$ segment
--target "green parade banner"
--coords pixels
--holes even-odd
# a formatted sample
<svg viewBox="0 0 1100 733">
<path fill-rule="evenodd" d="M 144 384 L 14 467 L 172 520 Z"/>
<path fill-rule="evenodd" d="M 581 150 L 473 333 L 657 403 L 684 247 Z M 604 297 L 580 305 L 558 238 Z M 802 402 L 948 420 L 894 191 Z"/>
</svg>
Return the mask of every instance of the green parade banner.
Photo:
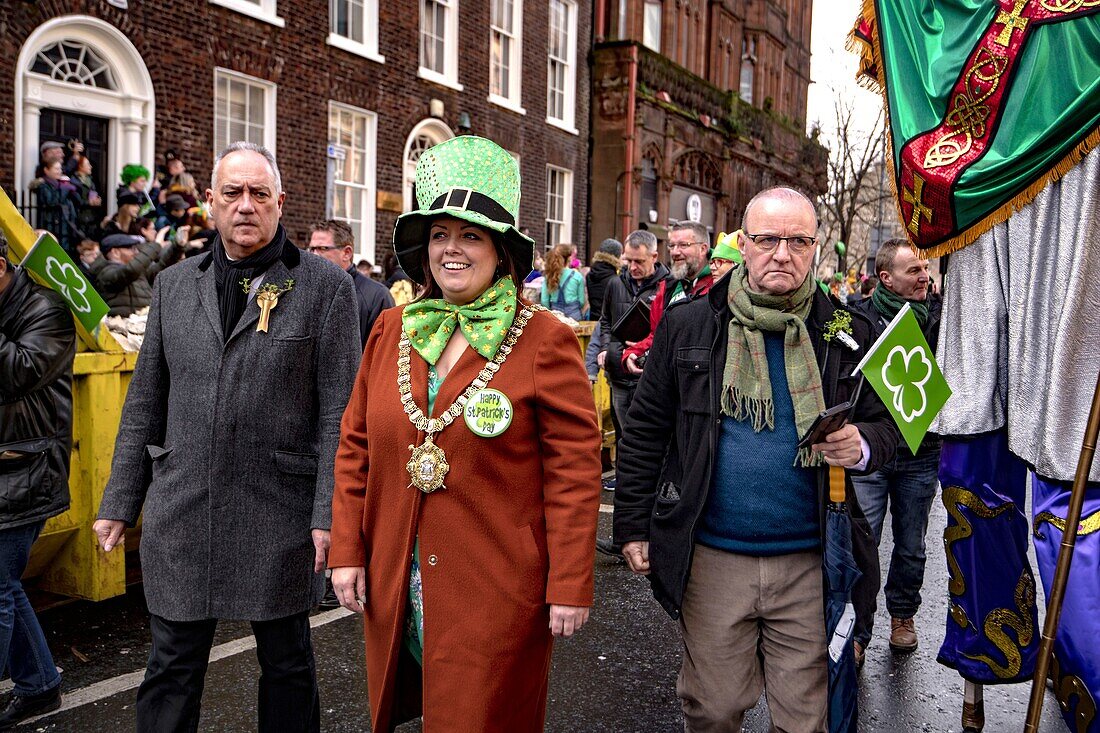
<svg viewBox="0 0 1100 733">
<path fill-rule="evenodd" d="M 38 239 L 19 264 L 64 298 L 77 319 L 89 333 L 94 334 L 100 323 L 109 311 L 109 307 L 78 267 L 60 245 L 51 233 L 45 231 Z"/>
<path fill-rule="evenodd" d="M 932 422 L 951 395 L 951 390 L 939 368 L 932 350 L 920 329 L 918 322 L 907 302 L 868 351 L 857 367 L 885 404 L 912 452 L 916 453 Z"/>
<path fill-rule="evenodd" d="M 898 210 L 910 241 L 928 257 L 949 253 L 965 246 L 1030 202 L 1043 188 L 1060 177 L 1100 143 L 1100 3 L 1096 0 L 956 0 L 930 3 L 926 0 L 864 0 L 863 11 L 849 39 L 849 48 L 861 55 L 861 81 L 884 94 L 890 143 L 887 157 Z"/>
</svg>

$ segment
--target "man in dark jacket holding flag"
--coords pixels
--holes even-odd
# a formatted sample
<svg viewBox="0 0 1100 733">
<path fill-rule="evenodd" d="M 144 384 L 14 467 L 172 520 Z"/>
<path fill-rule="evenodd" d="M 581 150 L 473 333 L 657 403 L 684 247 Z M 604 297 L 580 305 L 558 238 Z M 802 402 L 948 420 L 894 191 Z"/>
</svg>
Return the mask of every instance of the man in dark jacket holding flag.
<svg viewBox="0 0 1100 733">
<path fill-rule="evenodd" d="M 747 206 L 743 223 L 744 266 L 734 269 L 704 296 L 670 307 L 662 320 L 632 404 L 620 447 L 613 533 L 633 571 L 648 575 L 657 600 L 680 624 L 686 651 L 678 685 L 687 731 L 739 731 L 745 711 L 753 707 L 765 685 L 774 726 L 781 731 L 825 731 L 828 690 L 827 648 L 846 646 L 842 628 L 832 641 L 825 636 L 823 545 L 828 467 L 839 466 L 854 472 L 873 471 L 893 456 L 899 435 L 883 405 L 870 389 L 856 391 L 861 377 L 854 369 L 872 341 L 870 324 L 822 293 L 810 273 L 816 242 L 817 221 L 812 203 L 797 191 L 780 187 L 759 193 Z M 822 437 L 810 450 L 797 447 L 821 410 L 857 398 L 850 423 Z M 873 549 L 871 534 L 849 488 L 846 496 L 857 560 Z"/>
</svg>

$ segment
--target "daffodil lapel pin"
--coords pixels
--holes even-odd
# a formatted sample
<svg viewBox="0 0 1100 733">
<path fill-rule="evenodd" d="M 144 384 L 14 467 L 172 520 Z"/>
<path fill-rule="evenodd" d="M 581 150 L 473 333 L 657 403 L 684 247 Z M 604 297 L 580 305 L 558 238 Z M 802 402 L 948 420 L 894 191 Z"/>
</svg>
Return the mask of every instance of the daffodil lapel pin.
<svg viewBox="0 0 1100 733">
<path fill-rule="evenodd" d="M 268 332 L 271 311 L 277 306 L 281 295 L 290 291 L 294 288 L 294 280 L 288 278 L 281 287 L 273 283 L 267 283 L 260 286 L 257 290 L 256 295 L 257 303 L 260 308 L 260 314 L 256 329 L 257 332 Z M 246 278 L 241 281 L 242 286 L 246 293 L 251 290 L 251 280 Z"/>
</svg>

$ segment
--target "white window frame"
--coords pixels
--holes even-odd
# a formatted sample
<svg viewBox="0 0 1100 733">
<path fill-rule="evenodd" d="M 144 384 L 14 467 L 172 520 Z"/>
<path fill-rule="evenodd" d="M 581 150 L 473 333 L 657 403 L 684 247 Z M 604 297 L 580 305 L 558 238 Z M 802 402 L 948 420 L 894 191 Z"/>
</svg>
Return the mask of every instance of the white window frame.
<svg viewBox="0 0 1100 733">
<path fill-rule="evenodd" d="M 418 67 L 418 77 L 461 92 L 464 88 L 458 81 L 458 34 L 459 0 L 432 0 L 440 3 L 447 8 L 444 31 L 444 71 L 441 73 L 420 65 L 419 59 L 422 48 L 422 37 L 424 33 L 424 23 L 423 4 L 425 0 L 417 0 L 420 17 L 417 35 Z"/>
<path fill-rule="evenodd" d="M 560 243 L 571 243 L 573 239 L 573 170 L 547 164 L 546 185 L 547 209 L 545 223 L 559 225 L 561 233 L 557 242 L 551 242 L 547 238 L 546 247 L 550 248 Z M 550 201 L 551 193 L 551 182 L 555 174 L 562 176 L 564 186 L 562 193 L 562 219 L 551 219 Z"/>
<path fill-rule="evenodd" d="M 490 5 L 489 59 L 490 71 L 489 85 L 490 89 L 488 101 L 522 115 L 527 114 L 521 103 L 522 74 L 522 30 L 523 15 L 522 8 L 523 0 L 512 0 L 512 41 L 508 59 L 510 83 L 509 93 L 505 95 L 498 95 L 492 91 L 493 60 L 492 55 L 492 41 L 494 33 L 504 33 L 492 24 L 492 10 Z M 490 0 L 491 4 L 497 0 Z"/>
<path fill-rule="evenodd" d="M 550 106 L 551 80 L 551 57 L 548 52 L 547 63 L 547 123 L 575 135 L 580 134 L 575 125 L 575 118 L 577 79 L 577 4 L 572 0 L 549 0 L 549 3 L 559 2 L 566 7 L 567 11 L 567 57 L 562 60 L 568 68 L 565 76 L 564 103 L 563 118 L 551 117 Z"/>
<path fill-rule="evenodd" d="M 643 45 L 658 53 L 661 53 L 661 38 L 663 22 L 663 2 L 660 0 L 644 0 L 643 7 Z M 656 9 L 657 13 L 655 17 L 651 16 L 651 11 Z M 651 34 L 655 34 L 657 38 L 653 39 L 648 38 Z M 649 23 L 652 17 L 656 24 Z M 647 41 L 655 40 L 655 45 Z"/>
<path fill-rule="evenodd" d="M 378 63 L 385 63 L 385 56 L 380 55 L 378 48 L 378 31 L 379 23 L 378 0 L 362 0 L 363 6 L 363 26 L 362 31 L 363 41 L 359 42 L 336 32 L 334 26 L 336 15 L 334 6 L 338 3 L 349 3 L 354 0 L 329 0 L 329 24 L 330 30 L 327 40 L 327 44 Z"/>
<path fill-rule="evenodd" d="M 208 0 L 209 4 L 225 7 L 234 11 L 281 28 L 285 27 L 285 20 L 277 15 L 277 0 Z"/>
<path fill-rule="evenodd" d="M 375 262 L 377 190 L 376 182 L 377 160 L 377 138 L 378 116 L 375 112 L 330 100 L 329 105 L 329 125 L 328 140 L 329 144 L 340 144 L 339 140 L 332 140 L 333 114 L 338 113 L 348 114 L 363 117 L 366 127 L 364 178 L 363 182 L 340 180 L 338 172 L 334 172 L 332 181 L 333 189 L 327 193 L 333 205 L 333 217 L 351 223 L 346 219 L 335 215 L 335 198 L 337 185 L 359 189 L 362 203 L 361 208 L 361 219 L 357 229 L 353 228 L 356 239 L 356 260 L 364 258 Z M 350 160 L 354 151 L 347 150 L 346 154 Z"/>
<path fill-rule="evenodd" d="M 225 77 L 230 81 L 260 87 L 264 90 L 264 100 L 263 145 L 274 154 L 276 149 L 276 105 L 277 85 L 269 81 L 221 67 L 214 67 L 214 91 L 213 98 L 215 106 L 213 118 L 214 132 L 213 138 L 215 145 L 214 156 L 221 152 L 217 147 L 217 131 L 218 121 L 217 94 L 219 78 Z M 227 134 L 227 144 L 234 142 Z"/>
<path fill-rule="evenodd" d="M 738 94 L 743 101 L 751 105 L 755 103 L 756 84 L 757 44 L 755 36 L 742 39 L 742 48 L 741 63 L 739 71 L 739 81 Z M 748 83 L 748 99 L 744 95 L 746 83 L 745 74 L 746 70 L 749 70 Z"/>
</svg>

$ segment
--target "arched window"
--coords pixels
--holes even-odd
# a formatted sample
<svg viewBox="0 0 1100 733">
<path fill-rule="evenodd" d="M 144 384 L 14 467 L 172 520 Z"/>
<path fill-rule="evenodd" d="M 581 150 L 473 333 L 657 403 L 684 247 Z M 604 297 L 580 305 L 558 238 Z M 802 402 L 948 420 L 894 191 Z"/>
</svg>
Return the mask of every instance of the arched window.
<svg viewBox="0 0 1100 733">
<path fill-rule="evenodd" d="M 683 154 L 675 161 L 674 172 L 675 180 L 693 187 L 708 191 L 720 191 L 722 186 L 722 179 L 721 172 L 710 157 L 698 151 L 693 150 Z"/>
<path fill-rule="evenodd" d="M 413 129 L 406 143 L 404 159 L 404 211 L 416 210 L 417 206 L 415 191 L 415 173 L 417 163 L 424 151 L 437 144 L 454 137 L 454 133 L 442 121 L 435 119 L 427 119 L 417 124 Z"/>
<path fill-rule="evenodd" d="M 109 66 L 93 49 L 84 43 L 66 40 L 54 43 L 40 49 L 35 56 L 31 71 L 45 75 L 57 81 L 76 84 L 110 90 L 116 90 L 116 84 Z"/>
</svg>

